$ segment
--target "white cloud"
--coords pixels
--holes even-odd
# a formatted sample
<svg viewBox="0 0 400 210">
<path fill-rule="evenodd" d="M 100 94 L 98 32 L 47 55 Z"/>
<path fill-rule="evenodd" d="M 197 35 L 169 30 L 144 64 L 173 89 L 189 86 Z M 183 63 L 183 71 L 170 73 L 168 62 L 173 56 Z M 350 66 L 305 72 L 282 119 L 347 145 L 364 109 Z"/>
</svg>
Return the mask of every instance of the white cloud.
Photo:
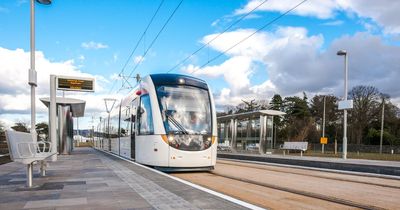
<svg viewBox="0 0 400 210">
<path fill-rule="evenodd" d="M 399 16 L 400 6 L 400 1 L 386 0 L 382 0 L 378 1 L 374 0 L 352 0 L 348 1 L 342 0 L 338 2 L 342 8 L 350 12 L 356 13 L 359 17 L 368 18 L 372 19 L 381 26 L 383 26 L 386 33 L 400 33 L 400 20 Z"/>
<path fill-rule="evenodd" d="M 220 21 L 219 19 L 216 20 L 211 23 L 211 26 L 215 27 L 216 26 L 217 26 Z"/>
<path fill-rule="evenodd" d="M 234 56 L 223 63 L 219 65 L 212 66 L 208 66 L 201 69 L 192 65 L 187 66 L 184 70 L 188 73 L 193 73 L 198 76 L 205 75 L 211 77 L 216 77 L 222 75 L 228 83 L 232 89 L 234 93 L 239 94 L 240 91 L 250 85 L 250 82 L 248 78 L 251 73 L 252 58 L 245 56 Z"/>
<path fill-rule="evenodd" d="M 381 37 L 365 33 L 358 33 L 352 36 L 344 36 L 335 40 L 326 49 L 322 50 L 324 39 L 322 35 L 308 35 L 307 29 L 299 27 L 281 27 L 272 32 L 260 32 L 227 53 L 228 58 L 220 64 L 209 66 L 202 68 L 192 64 L 185 67 L 184 71 L 190 73 L 194 71 L 194 75 L 216 78 L 222 76 L 229 86 L 224 88 L 216 97 L 217 105 L 228 104 L 251 98 L 268 99 L 276 92 L 284 96 L 301 94 L 305 90 L 309 95 L 318 94 L 334 94 L 340 97 L 343 91 L 343 58 L 336 55 L 337 50 L 346 49 L 349 55 L 349 88 L 358 85 L 371 85 L 377 87 L 380 91 L 388 94 L 395 98 L 400 98 L 400 90 L 397 85 L 400 74 L 400 46 L 389 46 Z M 210 44 L 211 49 L 222 52 L 255 30 L 249 29 L 245 30 L 240 29 L 225 34 Z M 250 83 L 258 71 L 265 71 L 266 79 L 260 84 L 254 84 Z M 206 42 L 218 34 L 213 34 L 204 37 L 202 42 Z M 261 67 L 256 69 L 256 64 Z"/>
<path fill-rule="evenodd" d="M 85 60 L 85 56 L 84 55 L 80 55 L 78 58 L 81 62 Z"/>
<path fill-rule="evenodd" d="M 84 42 L 81 44 L 81 48 L 82 47 L 85 49 L 103 49 L 108 48 L 108 45 L 105 44 L 92 41 L 88 42 Z"/>
<path fill-rule="evenodd" d="M 331 21 L 323 23 L 322 25 L 329 26 L 338 26 L 343 24 L 345 22 L 341 20 L 337 20 L 335 21 Z"/>
<path fill-rule="evenodd" d="M 144 62 L 145 58 L 142 56 L 135 56 L 133 60 L 135 64 L 141 63 Z"/>
<path fill-rule="evenodd" d="M 0 80 L 0 116 L 1 120 L 10 120 L 11 118 L 15 119 L 23 117 L 30 119 L 29 115 L 30 109 L 30 87 L 28 84 L 28 70 L 30 66 L 30 53 L 20 49 L 12 50 L 0 47 L 0 75 L 7 75 L 5 80 Z M 38 114 L 38 119 L 48 119 L 42 116 L 47 116 L 48 109 L 40 102 L 39 98 L 45 97 L 49 97 L 49 80 L 50 74 L 70 76 L 93 77 L 96 79 L 96 93 L 88 93 L 66 92 L 66 97 L 72 96 L 86 101 L 86 112 L 101 112 L 105 109 L 101 105 L 105 102 L 101 102 L 104 97 L 110 97 L 109 95 L 105 94 L 104 87 L 109 81 L 102 76 L 98 75 L 93 75 L 82 72 L 76 67 L 73 60 L 70 60 L 58 62 L 53 62 L 47 59 L 42 52 L 38 51 L 36 53 L 36 68 L 37 72 L 38 86 L 36 89 L 36 106 Z M 4 118 L 5 115 L 9 118 Z M 16 117 L 9 117 L 14 115 Z"/>
<path fill-rule="evenodd" d="M 293 11 L 291 13 L 306 16 L 314 16 L 319 18 L 324 19 L 330 18 L 334 16 L 335 9 L 337 5 L 334 0 L 319 0 L 315 1 L 308 1 L 303 4 Z M 296 0 L 287 0 L 283 1 L 279 0 L 269 0 L 268 2 L 260 6 L 256 11 L 262 11 L 285 12 L 290 9 L 302 1 Z M 236 10 L 235 13 L 237 15 L 245 14 L 249 12 L 255 8 L 263 2 L 263 0 L 250 0 L 244 7 Z"/>
<path fill-rule="evenodd" d="M 398 11 L 400 11 L 400 1 L 386 0 L 382 0 L 378 1 L 374 0 L 319 0 L 315 1 L 308 1 L 303 4 L 290 13 L 302 16 L 309 16 L 321 19 L 330 19 L 335 18 L 336 14 L 341 11 L 345 11 L 349 14 L 355 14 L 361 18 L 371 19 L 384 28 L 384 32 L 390 34 L 396 34 L 400 33 L 400 19 L 398 16 Z M 283 13 L 302 1 L 296 0 L 288 0 L 284 1 L 278 0 L 269 0 L 268 2 L 259 7 L 256 11 L 278 12 Z M 261 4 L 262 0 L 250 0 L 245 6 L 235 11 L 236 16 L 247 13 L 260 4 Z"/>
</svg>

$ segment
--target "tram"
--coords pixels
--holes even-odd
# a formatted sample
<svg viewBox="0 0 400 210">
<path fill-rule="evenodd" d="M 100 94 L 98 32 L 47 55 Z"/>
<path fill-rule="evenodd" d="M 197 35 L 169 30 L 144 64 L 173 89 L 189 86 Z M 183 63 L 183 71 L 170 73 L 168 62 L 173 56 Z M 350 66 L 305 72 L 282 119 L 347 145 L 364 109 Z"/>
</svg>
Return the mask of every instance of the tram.
<svg viewBox="0 0 400 210">
<path fill-rule="evenodd" d="M 111 110 L 108 127 L 108 118 L 98 125 L 98 136 L 95 141 L 96 148 L 108 151 L 145 165 L 152 166 L 163 171 L 190 170 L 212 170 L 216 164 L 217 142 L 217 127 L 215 107 L 213 97 L 209 87 L 205 81 L 190 76 L 175 74 L 151 74 L 141 79 L 137 86 Z"/>
</svg>

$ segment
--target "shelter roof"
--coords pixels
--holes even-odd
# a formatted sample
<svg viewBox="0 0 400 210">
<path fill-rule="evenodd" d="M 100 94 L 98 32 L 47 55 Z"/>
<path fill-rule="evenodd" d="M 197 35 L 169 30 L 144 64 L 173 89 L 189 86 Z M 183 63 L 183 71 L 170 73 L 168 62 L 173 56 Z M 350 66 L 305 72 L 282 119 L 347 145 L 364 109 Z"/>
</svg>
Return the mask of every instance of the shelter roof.
<svg viewBox="0 0 400 210">
<path fill-rule="evenodd" d="M 218 120 L 223 121 L 227 121 L 231 119 L 242 119 L 251 117 L 254 118 L 267 115 L 268 116 L 281 116 L 287 114 L 285 113 L 280 111 L 274 110 L 256 110 L 258 111 L 254 111 L 241 113 L 226 115 L 217 117 Z"/>
<path fill-rule="evenodd" d="M 83 100 L 71 98 L 57 97 L 56 96 L 56 101 L 57 105 L 66 106 L 68 105 L 71 106 L 72 114 L 73 117 L 82 117 L 84 116 L 85 104 L 86 102 Z M 46 97 L 48 98 L 40 98 L 41 102 L 42 101 L 48 108 L 50 104 L 50 98 Z"/>
</svg>

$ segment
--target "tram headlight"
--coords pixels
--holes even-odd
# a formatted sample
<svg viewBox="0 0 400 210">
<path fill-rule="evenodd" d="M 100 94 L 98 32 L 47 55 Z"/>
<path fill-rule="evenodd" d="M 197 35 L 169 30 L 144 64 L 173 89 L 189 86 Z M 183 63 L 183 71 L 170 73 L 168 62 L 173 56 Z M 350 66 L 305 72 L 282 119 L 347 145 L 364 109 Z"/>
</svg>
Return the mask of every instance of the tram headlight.
<svg viewBox="0 0 400 210">
<path fill-rule="evenodd" d="M 170 143 L 174 142 L 174 138 L 171 134 L 169 137 L 168 135 L 168 142 Z"/>
</svg>

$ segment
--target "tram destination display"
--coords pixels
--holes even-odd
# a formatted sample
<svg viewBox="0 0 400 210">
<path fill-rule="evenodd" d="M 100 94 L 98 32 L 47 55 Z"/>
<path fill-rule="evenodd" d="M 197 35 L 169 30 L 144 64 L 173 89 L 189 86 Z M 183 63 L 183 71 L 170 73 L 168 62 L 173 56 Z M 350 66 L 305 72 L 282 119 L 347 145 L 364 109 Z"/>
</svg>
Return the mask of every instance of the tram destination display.
<svg viewBox="0 0 400 210">
<path fill-rule="evenodd" d="M 94 79 L 92 78 L 69 77 L 59 76 L 57 76 L 56 83 L 57 90 L 72 91 L 77 91 L 94 92 Z"/>
</svg>

